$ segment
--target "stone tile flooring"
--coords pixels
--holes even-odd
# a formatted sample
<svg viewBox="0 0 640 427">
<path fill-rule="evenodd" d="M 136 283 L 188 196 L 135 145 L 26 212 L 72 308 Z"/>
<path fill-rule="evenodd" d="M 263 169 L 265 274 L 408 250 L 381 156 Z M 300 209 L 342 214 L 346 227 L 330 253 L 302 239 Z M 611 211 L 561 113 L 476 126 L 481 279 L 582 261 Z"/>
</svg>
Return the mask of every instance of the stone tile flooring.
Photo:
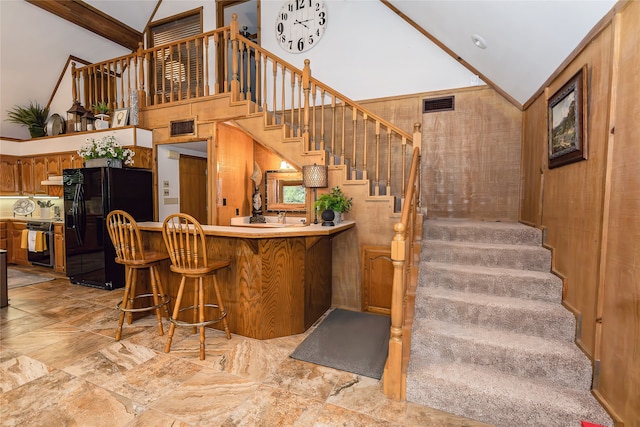
<svg viewBox="0 0 640 427">
<path fill-rule="evenodd" d="M 228 341 L 220 330 L 206 329 L 206 361 L 198 359 L 198 336 L 183 328 L 177 328 L 171 352 L 163 353 L 165 337 L 158 336 L 155 316 L 148 316 L 123 327 L 123 340 L 116 342 L 114 338 L 117 319 L 116 303 L 122 296 L 122 290 L 106 291 L 71 284 L 67 279 L 48 270 L 31 267 L 23 271 L 46 273 L 55 276 L 56 280 L 9 290 L 10 306 L 0 310 L 0 422 L 2 426 L 345 426 L 387 426 L 478 427 L 487 425 L 411 403 L 388 400 L 383 394 L 381 381 L 292 359 L 288 356 L 307 334 L 262 341 L 235 335 Z M 165 320 L 165 335 L 169 325 Z"/>
</svg>

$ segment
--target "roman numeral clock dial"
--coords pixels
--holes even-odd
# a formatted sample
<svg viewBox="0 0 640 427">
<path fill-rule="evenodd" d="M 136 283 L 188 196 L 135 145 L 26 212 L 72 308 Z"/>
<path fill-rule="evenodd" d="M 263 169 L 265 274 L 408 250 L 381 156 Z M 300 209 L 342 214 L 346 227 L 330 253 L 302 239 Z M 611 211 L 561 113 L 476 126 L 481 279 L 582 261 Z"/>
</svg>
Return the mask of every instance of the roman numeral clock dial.
<svg viewBox="0 0 640 427">
<path fill-rule="evenodd" d="M 284 4 L 279 13 L 276 23 L 276 36 L 281 47 L 286 51 L 292 53 L 301 53 L 307 51 L 316 45 L 324 33 L 327 22 L 327 16 L 324 1 L 320 0 L 291 0 Z"/>
</svg>

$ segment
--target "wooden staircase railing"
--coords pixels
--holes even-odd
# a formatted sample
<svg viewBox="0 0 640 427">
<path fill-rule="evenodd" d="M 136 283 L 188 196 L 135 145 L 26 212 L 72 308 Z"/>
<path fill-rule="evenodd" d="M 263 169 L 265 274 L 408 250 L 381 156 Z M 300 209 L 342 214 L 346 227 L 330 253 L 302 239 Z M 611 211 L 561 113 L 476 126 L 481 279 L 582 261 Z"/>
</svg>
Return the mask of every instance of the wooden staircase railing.
<svg viewBox="0 0 640 427">
<path fill-rule="evenodd" d="M 299 69 L 265 50 L 240 34 L 235 15 L 231 25 L 172 43 L 145 49 L 141 47 L 132 54 L 71 70 L 74 77 L 73 98 L 90 107 L 99 101 L 106 102 L 112 109 L 131 108 L 137 99 L 139 109 L 147 107 L 186 101 L 191 99 L 222 94 L 230 95 L 232 102 L 249 102 L 249 113 L 263 113 L 266 126 L 282 126 L 284 139 L 302 138 L 302 151 L 325 150 L 329 153 L 329 164 L 348 166 L 348 179 L 371 180 L 370 195 L 394 195 L 399 202 L 405 197 L 407 173 L 414 136 L 397 127 L 311 76 L 310 62 L 306 59 L 304 69 Z"/>
<path fill-rule="evenodd" d="M 397 400 L 404 400 L 406 389 L 406 372 L 409 360 L 411 327 L 413 319 L 413 315 L 418 272 L 420 247 L 419 243 L 422 233 L 422 216 L 419 212 L 420 178 L 420 147 L 414 147 L 413 154 L 409 175 L 408 188 L 401 215 L 401 221 L 394 226 L 395 234 L 391 243 L 391 258 L 394 269 L 392 288 L 391 317 L 389 352 L 384 371 L 384 382 L 383 389 L 386 396 Z"/>
</svg>

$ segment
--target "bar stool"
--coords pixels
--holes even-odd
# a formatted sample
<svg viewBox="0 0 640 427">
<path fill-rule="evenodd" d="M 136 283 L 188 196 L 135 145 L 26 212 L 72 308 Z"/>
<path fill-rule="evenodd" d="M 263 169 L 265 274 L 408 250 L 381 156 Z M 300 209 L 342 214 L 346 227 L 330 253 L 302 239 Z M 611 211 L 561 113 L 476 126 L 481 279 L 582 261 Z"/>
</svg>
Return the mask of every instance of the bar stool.
<svg viewBox="0 0 640 427">
<path fill-rule="evenodd" d="M 226 317 L 227 315 L 221 297 L 216 274 L 218 270 L 225 268 L 230 265 L 230 260 L 224 259 L 208 259 L 204 233 L 201 225 L 195 218 L 187 214 L 180 213 L 169 215 L 163 222 L 163 237 L 172 263 L 170 267 L 171 271 L 182 275 L 172 315 L 169 319 L 171 323 L 165 348 L 166 353 L 170 352 L 175 326 L 187 326 L 200 329 L 200 360 L 205 360 L 205 326 L 222 321 L 227 339 L 231 338 Z M 193 279 L 193 292 L 194 296 L 193 305 L 181 307 L 185 286 L 187 279 Z M 214 291 L 217 299 L 216 304 L 210 303 L 205 303 L 204 277 L 211 277 Z M 193 321 L 189 322 L 177 320 L 180 312 L 193 309 Z M 211 319 L 205 319 L 205 308 L 212 308 L 217 309 L 219 313 L 218 317 Z"/>
<path fill-rule="evenodd" d="M 132 312 L 155 311 L 157 319 L 159 335 L 163 335 L 162 318 L 159 308 L 163 307 L 167 318 L 169 317 L 168 307 L 169 297 L 165 292 L 158 273 L 157 266 L 160 262 L 166 260 L 170 257 L 165 253 L 147 250 L 143 246 L 139 228 L 133 217 L 125 211 L 119 210 L 113 210 L 107 216 L 106 221 L 108 232 L 116 252 L 116 262 L 125 266 L 125 288 L 122 301 L 118 303 L 116 307 L 120 312 L 118 327 L 116 333 L 116 341 L 120 341 L 125 314 L 128 316 L 128 323 L 132 323 Z M 136 286 L 137 270 L 148 269 L 150 274 L 151 293 L 136 295 Z M 134 301 L 140 299 L 147 299 L 153 297 L 153 305 L 146 305 L 135 308 Z"/>
</svg>

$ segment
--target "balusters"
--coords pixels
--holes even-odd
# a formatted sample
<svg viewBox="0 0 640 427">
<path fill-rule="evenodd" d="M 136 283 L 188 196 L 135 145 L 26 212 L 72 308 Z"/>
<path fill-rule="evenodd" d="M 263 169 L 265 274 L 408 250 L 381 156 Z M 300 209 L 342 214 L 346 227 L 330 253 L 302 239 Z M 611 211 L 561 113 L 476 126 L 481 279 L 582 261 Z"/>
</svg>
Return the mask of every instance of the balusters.
<svg viewBox="0 0 640 427">
<path fill-rule="evenodd" d="M 387 135 L 387 166 L 386 164 L 387 171 L 387 175 L 386 190 L 385 195 L 391 195 L 391 146 L 392 132 L 390 128 L 386 127 Z"/>
<path fill-rule="evenodd" d="M 379 163 L 380 141 L 380 122 L 376 120 L 376 145 L 375 162 L 374 191 L 374 195 L 379 196 L 379 167 L 380 167 Z"/>
</svg>

